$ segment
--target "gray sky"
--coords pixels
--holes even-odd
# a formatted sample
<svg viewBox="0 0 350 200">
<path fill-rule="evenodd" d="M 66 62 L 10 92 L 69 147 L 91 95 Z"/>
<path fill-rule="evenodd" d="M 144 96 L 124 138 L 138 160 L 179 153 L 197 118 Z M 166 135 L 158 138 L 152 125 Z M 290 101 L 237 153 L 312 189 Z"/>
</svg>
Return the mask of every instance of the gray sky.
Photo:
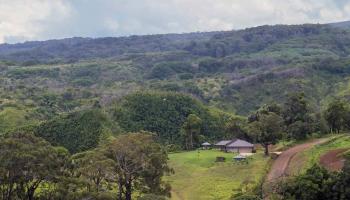
<svg viewBox="0 0 350 200">
<path fill-rule="evenodd" d="M 21 42 L 29 40 L 39 40 L 54 39 L 78 36 L 87 37 L 119 36 L 164 33 L 177 33 L 201 31 L 226 30 L 237 29 L 267 24 L 290 24 L 313 23 L 323 23 L 350 20 L 350 0 L 0 0 L 0 43 L 8 43 Z"/>
</svg>

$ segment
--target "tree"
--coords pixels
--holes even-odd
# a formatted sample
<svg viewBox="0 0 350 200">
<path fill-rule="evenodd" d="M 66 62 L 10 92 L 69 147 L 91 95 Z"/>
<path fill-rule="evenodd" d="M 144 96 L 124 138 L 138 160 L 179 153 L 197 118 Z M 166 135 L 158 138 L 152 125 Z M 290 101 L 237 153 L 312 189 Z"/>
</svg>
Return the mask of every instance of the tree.
<svg viewBox="0 0 350 200">
<path fill-rule="evenodd" d="M 118 199 L 120 200 L 124 199 L 131 200 L 133 190 L 137 189 L 142 193 L 160 194 L 170 195 L 169 191 L 170 187 L 162 182 L 162 175 L 171 171 L 167 164 L 168 157 L 166 151 L 159 144 L 155 142 L 154 135 L 146 132 L 142 132 L 138 133 L 132 133 L 121 135 L 111 141 L 105 148 L 106 156 L 115 162 L 114 175 L 118 184 Z"/>
<path fill-rule="evenodd" d="M 246 123 L 246 121 L 242 119 L 232 119 L 226 123 L 225 126 L 226 137 L 227 139 L 231 139 L 237 137 L 237 138 L 250 139 L 248 134 L 247 133 L 245 129 Z"/>
<path fill-rule="evenodd" d="M 97 147 L 97 146 L 104 134 L 109 134 L 113 128 L 106 115 L 99 110 L 89 110 L 74 112 L 67 115 L 62 115 L 50 120 L 43 123 L 35 130 L 35 134 L 49 141 L 52 145 L 63 146 L 68 149 L 71 153 L 75 153 L 80 152 L 91 149 Z"/>
<path fill-rule="evenodd" d="M 17 198 L 30 200 L 34 199 L 35 193 L 39 186 L 45 183 L 49 184 L 57 180 L 62 173 L 62 169 L 68 156 L 68 151 L 62 151 L 62 148 L 57 149 L 53 147 L 46 141 L 31 134 L 23 133 L 13 133 L 15 134 L 1 138 L 0 143 L 0 185 L 1 199 L 8 200 Z"/>
<path fill-rule="evenodd" d="M 190 114 L 187 118 L 182 127 L 183 130 L 185 135 L 185 147 L 188 151 L 189 150 L 194 148 L 194 141 L 200 134 L 201 129 L 202 121 L 199 117 L 194 114 Z"/>
<path fill-rule="evenodd" d="M 308 134 L 310 133 L 312 128 L 309 123 L 300 121 L 297 121 L 289 125 L 287 129 L 288 135 L 290 137 L 298 140 L 305 139 L 307 135 Z"/>
<path fill-rule="evenodd" d="M 283 133 L 282 135 L 283 120 L 280 116 L 274 113 L 270 112 L 267 114 L 263 114 L 259 116 L 259 120 L 253 122 L 248 125 L 249 134 L 255 141 L 259 143 L 264 147 L 265 151 L 264 150 L 265 155 L 268 155 L 268 146 L 272 144 L 275 144 L 278 140 L 282 138 Z"/>
<path fill-rule="evenodd" d="M 349 111 L 349 110 L 345 102 L 340 100 L 333 100 L 328 106 L 325 112 L 325 118 L 328 123 L 331 132 L 334 132 L 339 133 L 342 128 L 344 127 L 346 119 L 347 114 Z"/>
<path fill-rule="evenodd" d="M 110 182 L 113 176 L 114 162 L 113 160 L 106 157 L 100 149 L 96 149 L 94 150 L 88 151 L 74 155 L 72 158 L 75 168 L 75 172 L 80 177 L 87 179 L 88 192 L 94 191 L 98 193 L 100 192 L 102 185 L 106 182 Z"/>
<path fill-rule="evenodd" d="M 308 102 L 305 98 L 305 97 L 304 93 L 292 93 L 294 94 L 290 94 L 288 98 L 283 107 L 283 116 L 289 137 L 296 139 L 302 139 L 306 138 L 308 134 L 309 134 L 313 131 L 314 121 L 310 113 L 311 112 L 309 107 Z"/>
<path fill-rule="evenodd" d="M 289 96 L 283 107 L 283 115 L 285 123 L 288 126 L 293 123 L 297 121 L 301 121 L 303 122 L 307 121 L 309 109 L 308 104 L 308 102 L 306 101 L 304 93 L 293 93 L 289 95 Z"/>
</svg>

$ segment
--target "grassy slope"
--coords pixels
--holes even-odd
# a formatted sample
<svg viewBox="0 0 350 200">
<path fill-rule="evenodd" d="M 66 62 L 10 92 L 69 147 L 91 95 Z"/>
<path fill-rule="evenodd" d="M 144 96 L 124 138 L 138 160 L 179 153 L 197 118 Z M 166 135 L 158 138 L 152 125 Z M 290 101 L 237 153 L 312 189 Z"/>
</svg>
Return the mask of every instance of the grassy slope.
<svg viewBox="0 0 350 200">
<path fill-rule="evenodd" d="M 262 179 L 266 173 L 268 165 L 268 158 L 266 158 L 260 153 L 254 155 L 248 165 L 234 164 L 231 161 L 234 154 L 221 152 L 214 150 L 195 151 L 169 154 L 170 164 L 175 169 L 175 174 L 167 178 L 172 187 L 172 199 L 179 200 L 184 200 L 189 199 L 193 200 L 220 199 L 228 199 L 234 192 L 233 190 L 241 189 L 241 184 L 249 184 L 254 185 Z M 220 156 L 226 157 L 226 163 L 215 163 L 215 157 Z"/>
</svg>

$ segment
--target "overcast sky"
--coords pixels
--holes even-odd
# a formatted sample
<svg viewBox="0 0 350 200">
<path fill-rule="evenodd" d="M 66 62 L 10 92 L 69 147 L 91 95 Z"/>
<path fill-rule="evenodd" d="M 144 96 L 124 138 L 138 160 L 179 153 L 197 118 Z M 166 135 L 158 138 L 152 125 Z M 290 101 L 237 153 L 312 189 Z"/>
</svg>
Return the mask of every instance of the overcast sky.
<svg viewBox="0 0 350 200">
<path fill-rule="evenodd" d="M 177 33 L 201 31 L 226 30 L 237 29 L 267 24 L 291 24 L 314 23 L 323 23 L 350 20 L 350 0 L 0 0 L 0 43 L 8 43 L 21 42 L 29 40 L 40 40 L 64 38 L 73 36 L 90 37 L 119 36 L 164 33 Z"/>
</svg>

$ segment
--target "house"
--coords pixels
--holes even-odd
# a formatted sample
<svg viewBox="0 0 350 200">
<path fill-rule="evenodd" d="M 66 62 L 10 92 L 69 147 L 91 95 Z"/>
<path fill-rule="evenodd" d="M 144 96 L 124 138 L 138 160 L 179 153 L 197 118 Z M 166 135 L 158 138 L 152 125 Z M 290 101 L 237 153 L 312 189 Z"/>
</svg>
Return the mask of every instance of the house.
<svg viewBox="0 0 350 200">
<path fill-rule="evenodd" d="M 246 141 L 239 139 L 234 139 L 232 140 L 225 140 L 221 141 L 216 144 L 215 145 L 216 148 L 218 148 L 223 151 L 227 152 L 246 153 L 252 153 L 254 149 L 254 145 Z"/>
<path fill-rule="evenodd" d="M 210 149 L 211 148 L 211 144 L 207 142 L 205 142 L 201 144 L 203 150 L 204 149 Z"/>
<path fill-rule="evenodd" d="M 221 150 L 222 151 L 226 151 L 226 145 L 232 142 L 232 140 L 225 140 L 221 141 L 215 144 L 215 147 Z"/>
<path fill-rule="evenodd" d="M 236 139 L 236 140 L 226 146 L 226 151 L 229 152 L 246 153 L 252 153 L 254 149 L 254 145 L 246 141 L 238 139 Z"/>
</svg>

